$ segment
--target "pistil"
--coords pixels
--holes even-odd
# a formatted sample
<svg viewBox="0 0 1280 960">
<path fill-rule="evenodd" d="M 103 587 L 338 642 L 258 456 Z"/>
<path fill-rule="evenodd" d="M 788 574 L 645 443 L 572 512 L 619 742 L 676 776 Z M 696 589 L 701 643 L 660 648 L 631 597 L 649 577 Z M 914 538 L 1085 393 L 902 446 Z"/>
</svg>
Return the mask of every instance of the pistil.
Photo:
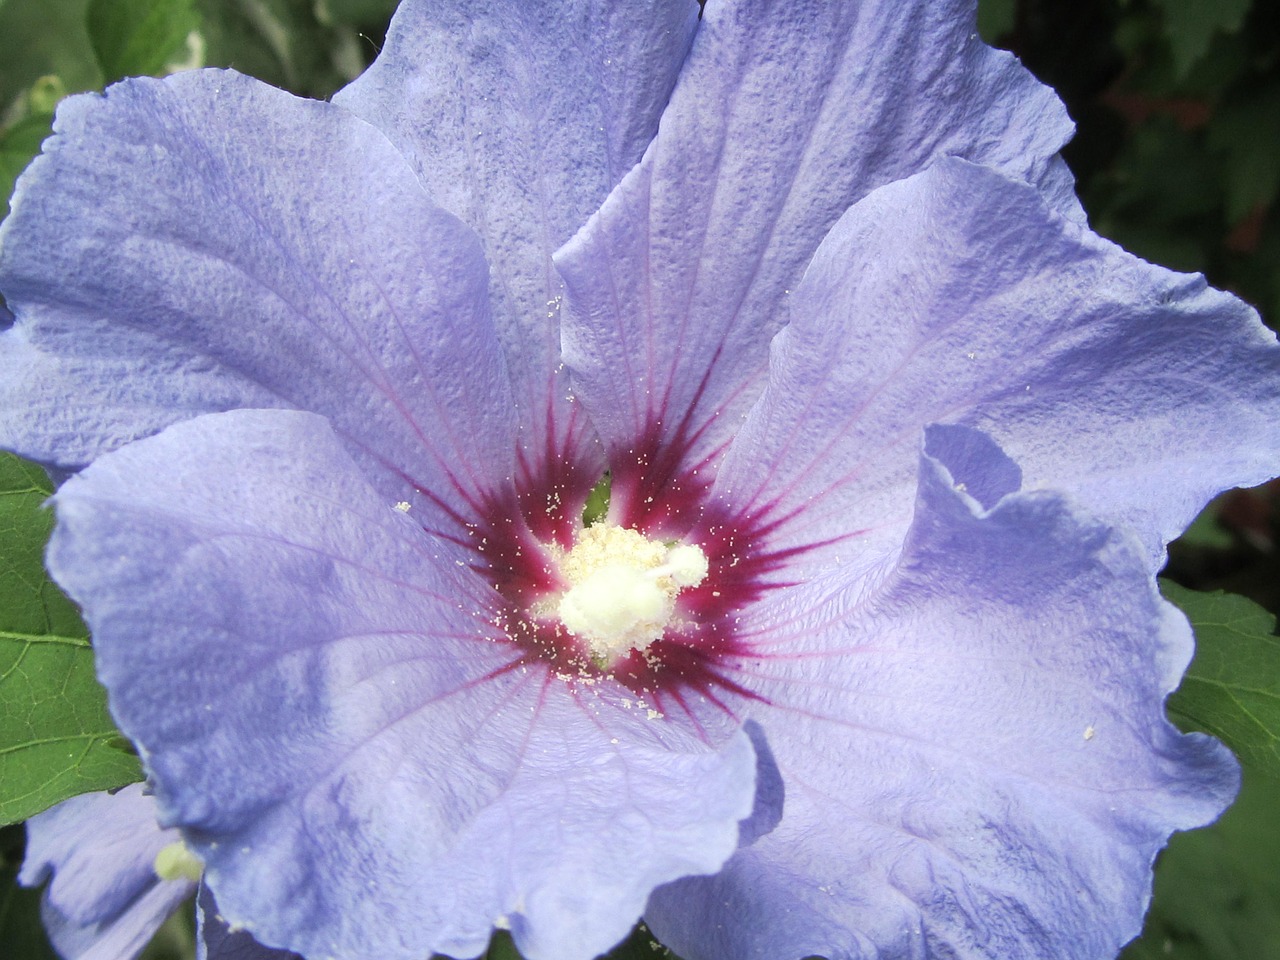
<svg viewBox="0 0 1280 960">
<path fill-rule="evenodd" d="M 642 651 L 661 637 L 675 617 L 677 596 L 683 589 L 699 585 L 708 574 L 708 561 L 702 550 L 695 545 L 651 540 L 634 530 L 598 522 L 580 532 L 574 547 L 560 560 L 560 572 L 570 585 L 560 599 L 555 612 L 566 630 L 584 642 L 594 662 L 606 668 L 633 651 Z"/>
</svg>

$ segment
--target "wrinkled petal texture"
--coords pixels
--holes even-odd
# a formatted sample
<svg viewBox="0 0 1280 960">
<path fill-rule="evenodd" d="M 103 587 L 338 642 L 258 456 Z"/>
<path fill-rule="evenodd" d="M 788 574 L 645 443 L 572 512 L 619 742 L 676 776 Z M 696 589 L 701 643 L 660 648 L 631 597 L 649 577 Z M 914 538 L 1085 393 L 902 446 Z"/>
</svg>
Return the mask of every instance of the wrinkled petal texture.
<svg viewBox="0 0 1280 960">
<path fill-rule="evenodd" d="M 196 960 L 303 960 L 294 953 L 262 946 L 245 930 L 233 930 L 219 914 L 213 896 L 206 885 L 201 885 L 197 897 Z"/>
<path fill-rule="evenodd" d="M 681 471 L 692 472 L 717 458 L 763 385 L 769 340 L 786 321 L 783 305 L 824 234 L 850 204 L 881 184 L 916 173 L 940 156 L 959 155 L 1035 182 L 1062 175 L 1052 158 L 1073 129 L 1059 101 L 1007 53 L 993 51 L 977 39 L 971 0 L 835 3 L 824 0 L 711 1 L 654 144 L 586 227 L 555 258 L 567 282 L 563 353 L 577 392 L 608 449 L 616 483 L 628 484 L 647 443 L 676 447 Z"/>
<path fill-rule="evenodd" d="M 187 881 L 162 881 L 154 871 L 154 860 L 163 847 L 181 839 L 177 830 L 163 830 L 157 825 L 155 802 L 143 793 L 143 784 L 132 784 L 113 794 L 95 793 L 76 796 L 28 820 L 26 854 L 18 882 L 32 887 L 48 880 L 41 911 L 50 940 L 65 960 L 127 960 L 137 955 L 177 906 L 191 895 L 196 885 Z"/>
<path fill-rule="evenodd" d="M 378 126 L 408 157 L 434 200 L 478 231 L 493 269 L 495 315 L 507 349 L 534 454 L 549 416 L 557 436 L 580 448 L 583 424 L 573 412 L 558 352 L 561 282 L 550 262 L 553 252 L 574 234 L 637 161 L 654 133 L 697 24 L 698 6 L 691 0 L 632 0 L 626 3 L 584 3 L 579 0 L 485 0 L 463 4 L 433 0 L 407 0 L 396 12 L 382 53 L 370 68 L 334 100 Z"/>
<path fill-rule="evenodd" d="M 50 570 L 85 608 L 114 715 L 144 752 L 165 824 L 179 826 L 202 859 L 222 916 L 266 944 L 313 956 L 373 956 L 419 960 L 434 951 L 465 957 L 481 952 L 494 924 L 507 924 L 529 960 L 589 960 L 626 935 L 654 886 L 686 874 L 714 872 L 732 852 L 754 799 L 755 753 L 742 732 L 713 749 L 608 689 L 576 691 L 530 663 L 501 635 L 492 587 L 466 564 L 470 554 L 428 534 L 368 486 L 322 418 L 288 411 L 238 411 L 193 419 L 101 459 L 63 487 L 55 499 L 60 521 L 50 548 Z"/>
<path fill-rule="evenodd" d="M 159 80 L 132 80 L 62 104 L 54 138 L 22 179 L 0 239 L 0 286 L 19 320 L 0 340 L 0 444 L 41 461 L 72 467 L 186 416 L 238 406 L 297 406 L 327 415 L 385 494 L 441 515 L 431 522 L 443 526 L 468 509 L 467 495 L 512 473 L 514 430 L 509 383 L 488 315 L 488 276 L 479 244 L 467 227 L 429 202 L 401 154 L 371 126 L 332 105 L 299 99 L 229 71 L 197 71 Z"/>
<path fill-rule="evenodd" d="M 913 524 L 901 557 L 873 584 L 826 576 L 768 601 L 751 613 L 760 658 L 742 662 L 736 677 L 764 702 L 742 706 L 765 729 L 787 792 L 780 826 L 742 851 L 714 878 L 689 878 L 656 892 L 645 917 L 659 937 L 687 960 L 788 959 L 817 954 L 834 960 L 936 957 L 1103 960 L 1138 932 L 1149 897 L 1151 862 L 1171 831 L 1202 825 L 1217 816 L 1234 795 L 1238 772 L 1227 750 L 1209 737 L 1179 734 L 1164 718 L 1163 702 L 1190 658 L 1193 639 L 1184 618 L 1160 599 L 1133 540 L 1083 516 L 1057 494 L 1015 491 L 1017 471 L 992 441 L 967 427 L 930 428 Z"/>
<path fill-rule="evenodd" d="M 716 480 L 716 495 L 766 518 L 775 550 L 821 545 L 796 562 L 815 569 L 897 547 L 910 520 L 916 445 L 924 424 L 936 421 L 967 423 L 989 432 L 1020 466 L 1027 489 L 1055 489 L 1076 496 L 1094 514 L 1134 530 L 1146 546 L 1153 571 L 1163 564 L 1164 547 L 1212 496 L 1230 486 L 1259 483 L 1273 475 L 1280 438 L 1280 348 L 1249 306 L 1191 276 L 1176 274 L 1140 260 L 1048 208 L 1033 188 L 960 160 L 946 160 L 921 175 L 881 188 L 850 210 L 828 235 L 790 301 L 791 324 L 773 343 L 769 387 L 737 437 Z"/>
</svg>

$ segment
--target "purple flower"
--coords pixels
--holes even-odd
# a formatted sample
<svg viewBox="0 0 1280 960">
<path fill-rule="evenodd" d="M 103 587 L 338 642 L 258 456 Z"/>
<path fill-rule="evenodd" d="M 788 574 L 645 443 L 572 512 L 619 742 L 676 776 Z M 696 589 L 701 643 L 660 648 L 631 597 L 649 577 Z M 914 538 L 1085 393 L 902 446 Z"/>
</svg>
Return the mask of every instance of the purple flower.
<svg viewBox="0 0 1280 960">
<path fill-rule="evenodd" d="M 48 881 L 41 912 L 52 943 L 65 960 L 132 960 L 179 905 L 196 894 L 201 865 L 184 846 L 179 830 L 162 828 L 157 824 L 155 803 L 139 783 L 113 793 L 91 793 L 71 798 L 27 821 L 27 850 L 18 882 L 31 887 Z M 197 960 L 297 960 L 294 955 L 264 948 L 245 932 L 232 931 L 219 915 L 208 889 L 199 887 Z"/>
<path fill-rule="evenodd" d="M 30 887 L 48 881 L 41 912 L 52 943 L 66 960 L 119 960 L 136 956 L 177 906 L 194 893 L 197 882 L 175 870 L 163 880 L 156 871 L 157 858 L 182 843 L 177 829 L 162 830 L 157 826 L 154 802 L 143 794 L 142 784 L 131 785 L 114 794 L 94 793 L 74 797 L 30 819 L 27 824 L 27 850 L 19 881 Z"/>
<path fill-rule="evenodd" d="M 376 64 L 330 104 L 300 101 L 230 72 L 127 82 L 62 106 L 54 139 L 21 181 L 0 241 L 0 286 L 17 318 L 0 345 L 0 444 L 79 473 L 61 489 L 49 568 L 85 608 L 114 713 L 153 777 L 161 816 L 202 859 L 222 913 L 265 943 L 318 958 L 475 956 L 499 924 L 531 960 L 587 960 L 621 938 L 640 916 L 686 960 L 764 957 L 1106 958 L 1140 929 L 1154 856 L 1172 831 L 1210 822 L 1234 796 L 1235 763 L 1216 741 L 1176 733 L 1162 711 L 1192 652 L 1189 628 L 1153 588 L 1165 544 L 1217 490 L 1275 472 L 1280 352 L 1249 308 L 1193 278 L 1142 263 L 1088 232 L 1057 151 L 1071 130 L 1059 102 L 1011 58 L 976 41 L 970 2 L 710 2 L 700 24 L 692 3 L 406 2 Z M 613 492 L 606 523 L 583 531 L 582 505 L 607 468 Z"/>
</svg>

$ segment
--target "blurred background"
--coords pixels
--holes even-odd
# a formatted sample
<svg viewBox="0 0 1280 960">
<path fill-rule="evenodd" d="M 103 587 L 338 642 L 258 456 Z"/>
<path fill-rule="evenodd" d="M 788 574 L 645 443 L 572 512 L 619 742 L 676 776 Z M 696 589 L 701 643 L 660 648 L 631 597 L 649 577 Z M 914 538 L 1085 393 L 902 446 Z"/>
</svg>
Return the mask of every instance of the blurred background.
<svg viewBox="0 0 1280 960">
<path fill-rule="evenodd" d="M 1274 329 L 1280 318 L 1280 3 L 1275 0 L 979 0 L 978 28 L 987 41 L 1012 51 L 1065 101 L 1079 131 L 1065 151 L 1093 229 L 1150 261 L 1197 273 L 1255 305 Z M 162 74 L 195 66 L 229 66 L 305 96 L 325 98 L 359 73 L 379 50 L 395 0 L 0 0 L 0 217 L 7 213 L 13 182 L 48 135 L 55 105 L 67 93 L 99 89 L 125 75 Z M 1127 960 L 1280 960 L 1280 785 L 1259 767 L 1248 766 L 1242 799 L 1215 828 L 1177 837 L 1158 863 L 1155 901 L 1145 933 L 1124 955 Z M 1273 615 L 1280 609 L 1279 485 L 1219 497 L 1171 551 L 1166 578 L 1197 591 L 1227 590 L 1250 597 Z M 22 853 L 22 829 L 0 830 L 0 953 L 13 960 L 52 958 L 39 927 L 37 891 L 19 891 L 12 882 Z M 193 957 L 188 910 L 166 927 L 146 954 L 150 960 Z M 1260 691 L 1280 703 L 1279 644 L 1258 662 Z M 642 930 L 615 957 L 661 956 Z M 508 941 L 495 940 L 490 957 L 515 957 Z"/>
</svg>

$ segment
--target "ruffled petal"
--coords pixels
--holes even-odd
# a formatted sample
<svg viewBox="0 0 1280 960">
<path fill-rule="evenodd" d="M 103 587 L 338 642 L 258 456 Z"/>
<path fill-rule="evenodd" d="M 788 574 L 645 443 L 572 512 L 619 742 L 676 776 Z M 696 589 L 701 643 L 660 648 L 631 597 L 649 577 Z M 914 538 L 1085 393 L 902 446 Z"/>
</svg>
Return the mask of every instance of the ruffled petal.
<svg viewBox="0 0 1280 960">
<path fill-rule="evenodd" d="M 515 437 L 510 386 L 488 312 L 488 273 L 472 231 L 430 202 L 403 157 L 376 129 L 332 104 L 301 100 L 231 71 L 198 71 L 156 80 L 126 80 L 105 94 L 71 98 L 60 107 L 55 136 L 22 179 L 0 238 L 0 285 L 18 322 L 0 337 L 0 445 L 42 461 L 75 467 L 110 449 L 194 414 L 240 406 L 295 406 L 327 415 L 385 494 L 440 513 L 439 525 L 467 512 L 478 488 L 512 473 Z"/>
<path fill-rule="evenodd" d="M 711 878 L 688 878 L 656 892 L 645 917 L 660 938 L 688 960 L 737 960 L 748 957 L 911 958 L 1094 960 L 1110 957 L 1139 930 L 1150 893 L 1152 860 L 1172 831 L 1202 825 L 1217 816 L 1235 794 L 1239 771 L 1227 750 L 1209 737 L 1179 734 L 1164 718 L 1163 702 L 1191 658 L 1192 636 L 1185 619 L 1160 599 L 1133 538 L 1086 518 L 1056 494 L 1009 492 L 1017 474 L 994 442 L 966 427 L 933 427 L 929 432 L 913 526 L 900 559 L 877 579 L 851 584 L 837 574 L 774 597 L 753 613 L 757 657 L 741 662 L 736 678 L 762 700 L 743 709 L 765 729 L 786 789 L 783 821 Z"/>
<path fill-rule="evenodd" d="M 581 455 L 584 426 L 568 399 L 567 379 L 560 365 L 559 309 L 562 283 L 551 265 L 551 254 L 580 228 L 641 155 L 654 133 L 697 24 L 698 6 L 691 0 L 632 0 L 626 3 L 574 0 L 543 0 L 460 2 L 456 0 L 406 0 L 393 18 L 384 49 L 369 70 L 335 97 L 335 101 L 379 126 L 410 160 L 434 200 L 479 232 L 492 267 L 495 312 L 511 362 L 531 454 L 540 456 L 547 428 Z"/>
<path fill-rule="evenodd" d="M 760 518 L 774 550 L 813 547 L 796 565 L 816 568 L 896 548 L 910 520 L 916 445 L 926 422 L 964 422 L 989 432 L 1019 464 L 1026 488 L 1067 491 L 1105 520 L 1127 526 L 1142 539 L 1154 570 L 1162 563 L 1164 547 L 1219 490 L 1272 477 L 1280 450 L 1280 347 L 1248 306 L 1226 294 L 1207 288 L 1202 277 L 1176 274 L 1141 261 L 1048 208 L 1032 187 L 960 160 L 946 160 L 919 176 L 880 189 L 850 210 L 830 233 L 791 298 L 791 324 L 774 340 L 768 389 L 738 434 L 717 478 L 716 495 Z"/>
<path fill-rule="evenodd" d="M 143 793 L 143 784 L 137 783 L 112 794 L 104 792 L 84 794 L 69 799 L 27 820 L 27 847 L 19 882 L 26 886 L 36 886 L 49 879 L 48 897 L 52 906 L 73 921 L 86 924 L 114 917 L 157 879 L 154 869 L 155 856 L 168 844 L 181 839 L 177 831 L 163 831 L 157 825 L 154 801 Z"/>
<path fill-rule="evenodd" d="M 879 185 L 916 173 L 939 156 L 956 155 L 996 166 L 1013 176 L 1040 182 L 1064 203 L 1063 169 L 1053 156 L 1073 129 L 1060 103 L 1007 53 L 990 50 L 976 38 L 972 0 L 927 0 L 833 3 L 827 0 L 712 2 L 652 147 L 587 226 L 555 258 L 567 284 L 563 346 L 577 392 L 608 449 L 616 494 L 637 501 L 632 513 L 643 514 L 646 494 L 631 494 L 643 474 L 659 490 L 674 479 L 686 483 L 718 455 L 763 385 L 769 339 L 785 321 L 784 304 L 822 237 L 848 206 Z M 652 479 L 657 462 L 669 476 Z"/>
<path fill-rule="evenodd" d="M 190 420 L 97 461 L 56 494 L 59 522 L 48 554 L 51 571 L 85 610 L 114 714 L 145 755 L 165 823 L 179 827 L 207 866 L 205 877 L 225 918 L 263 943 L 308 955 L 420 959 L 434 951 L 469 957 L 481 952 L 494 924 L 506 924 L 529 960 L 589 960 L 626 935 L 654 887 L 684 874 L 713 872 L 731 855 L 754 800 L 755 752 L 741 731 L 714 747 L 698 741 L 614 684 L 572 686 L 505 639 L 495 593 L 461 548 L 429 536 L 366 484 L 321 417 L 285 411 L 238 411 Z"/>
<path fill-rule="evenodd" d="M 207 886 L 201 885 L 197 898 L 196 960 L 303 960 L 292 952 L 266 947 L 257 942 L 247 931 L 233 930 L 219 914 L 213 897 Z"/>
<path fill-rule="evenodd" d="M 131 960 L 142 952 L 160 927 L 179 906 L 191 896 L 195 887 L 193 883 L 157 881 L 146 889 L 121 913 L 98 923 L 82 924 L 68 918 L 54 907 L 46 897 L 42 903 L 41 917 L 50 942 L 64 960 Z"/>
<path fill-rule="evenodd" d="M 183 880 L 160 880 L 153 865 L 162 848 L 181 839 L 178 831 L 159 828 L 154 801 L 143 793 L 143 784 L 132 784 L 113 794 L 93 793 L 71 798 L 27 821 L 27 847 L 19 882 L 29 887 L 48 881 L 42 904 L 42 916 L 51 941 L 65 960 L 132 960 L 176 907 L 191 895 L 196 884 Z"/>
</svg>

